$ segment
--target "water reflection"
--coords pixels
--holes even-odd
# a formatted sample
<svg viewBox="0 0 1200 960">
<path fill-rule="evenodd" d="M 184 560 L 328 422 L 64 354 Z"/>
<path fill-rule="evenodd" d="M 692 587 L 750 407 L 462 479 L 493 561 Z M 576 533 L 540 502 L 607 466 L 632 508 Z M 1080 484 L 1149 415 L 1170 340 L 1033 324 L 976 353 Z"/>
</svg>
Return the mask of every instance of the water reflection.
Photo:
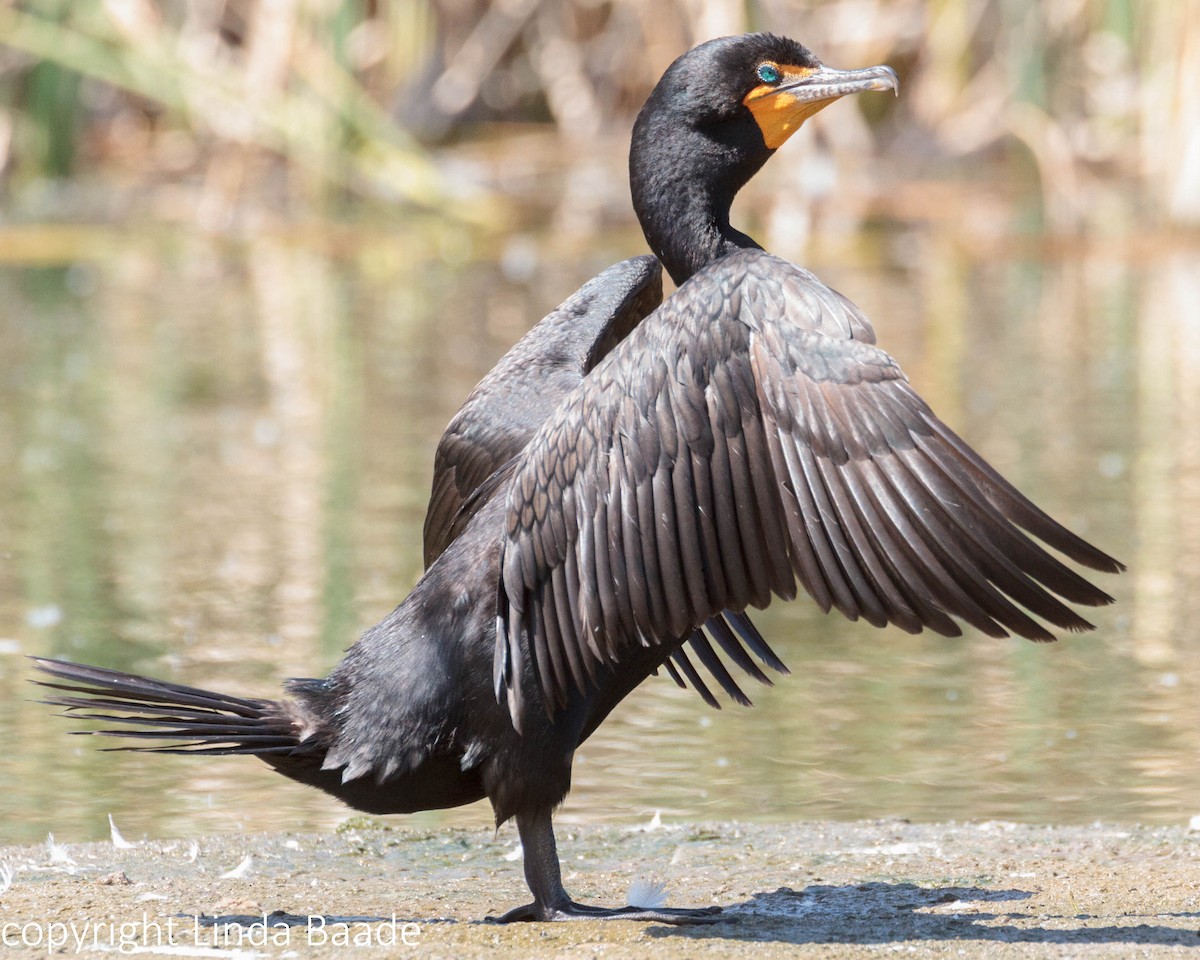
<svg viewBox="0 0 1200 960">
<path fill-rule="evenodd" d="M 635 236 L 614 233 L 579 256 L 556 257 L 554 239 L 520 238 L 495 258 L 475 256 L 468 235 L 362 230 L 352 238 L 263 236 L 244 246 L 181 234 L 117 234 L 77 266 L 0 266 L 0 504 L 0 842 L 105 836 L 110 811 L 128 836 L 192 835 L 206 830 L 328 828 L 346 809 L 239 759 L 192 761 L 101 753 L 28 698 L 22 653 L 65 655 L 246 693 L 270 692 L 283 676 L 316 674 L 405 594 L 420 572 L 420 532 L 433 448 L 441 428 L 478 377 L 530 322 L 599 268 L 639 248 Z M 908 817 L 1177 822 L 1189 818 L 1199 789 L 1196 620 L 1200 614 L 1200 332 L 1192 305 L 1200 299 L 1200 255 L 1189 249 L 1142 261 L 1080 250 L 1055 258 L 974 249 L 948 227 L 880 223 L 857 246 L 826 249 L 803 259 L 874 316 L 881 338 L 932 405 L 1041 505 L 1132 566 L 1131 575 L 1105 581 L 1120 605 L 1094 612 L 1099 631 L 1052 645 L 910 636 L 824 618 L 802 603 L 770 609 L 761 624 L 795 672 L 773 689 L 751 690 L 757 709 L 712 711 L 660 678 L 628 700 L 583 750 L 564 816 L 634 822 L 654 813 L 691 818 Z M 421 817 L 484 824 L 486 807 Z"/>
</svg>

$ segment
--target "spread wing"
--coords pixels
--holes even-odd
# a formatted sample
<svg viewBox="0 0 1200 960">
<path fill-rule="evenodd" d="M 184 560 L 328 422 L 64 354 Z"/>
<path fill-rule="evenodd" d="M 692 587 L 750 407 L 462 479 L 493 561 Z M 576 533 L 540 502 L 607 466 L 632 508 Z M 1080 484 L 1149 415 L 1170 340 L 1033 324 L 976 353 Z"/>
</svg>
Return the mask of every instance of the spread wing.
<svg viewBox="0 0 1200 960">
<path fill-rule="evenodd" d="M 958 636 L 960 619 L 991 636 L 1053 640 L 1049 627 L 1082 631 L 1092 627 L 1063 601 L 1095 606 L 1112 600 L 1028 535 L 1092 568 L 1114 572 L 1122 566 L 1061 526 L 1025 498 L 940 421 L 909 385 L 895 361 L 874 345 L 870 326 L 853 305 L 798 267 L 756 250 L 734 254 L 695 276 L 602 362 L 531 440 L 509 490 L 497 637 L 496 681 L 518 726 L 531 690 L 552 713 L 574 688 L 586 689 L 599 666 L 616 666 L 631 645 L 674 644 L 717 612 L 765 606 L 773 596 L 793 598 L 797 581 L 821 608 L 873 623 Z"/>
</svg>

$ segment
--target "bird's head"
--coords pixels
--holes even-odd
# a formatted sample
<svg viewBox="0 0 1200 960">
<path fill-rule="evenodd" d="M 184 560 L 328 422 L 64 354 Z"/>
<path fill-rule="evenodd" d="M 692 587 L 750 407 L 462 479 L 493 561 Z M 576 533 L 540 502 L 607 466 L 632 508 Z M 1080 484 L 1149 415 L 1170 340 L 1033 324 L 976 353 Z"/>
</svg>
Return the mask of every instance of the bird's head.
<svg viewBox="0 0 1200 960">
<path fill-rule="evenodd" d="M 683 54 L 668 68 L 643 107 L 635 124 L 630 156 L 630 169 L 634 203 L 649 241 L 678 282 L 680 271 L 687 276 L 702 264 L 706 254 L 698 249 L 686 264 L 672 263 L 664 248 L 673 240 L 699 240 L 694 231 L 704 222 L 713 222 L 736 247 L 754 244 L 728 227 L 728 210 L 734 195 L 808 118 L 843 96 L 864 91 L 898 90 L 898 77 L 889 66 L 876 66 L 855 70 L 839 70 L 825 66 L 808 48 L 791 39 L 768 34 L 747 34 L 708 41 Z M 664 236 L 681 232 L 686 225 L 694 234 L 689 238 Z"/>
<path fill-rule="evenodd" d="M 761 33 L 720 38 L 703 43 L 679 57 L 667 70 L 644 107 L 673 123 L 713 130 L 750 121 L 758 131 L 764 148 L 775 150 L 811 116 L 845 95 L 867 91 L 898 91 L 898 79 L 893 68 L 883 65 L 854 70 L 839 70 L 824 65 L 807 47 L 789 38 Z"/>
</svg>

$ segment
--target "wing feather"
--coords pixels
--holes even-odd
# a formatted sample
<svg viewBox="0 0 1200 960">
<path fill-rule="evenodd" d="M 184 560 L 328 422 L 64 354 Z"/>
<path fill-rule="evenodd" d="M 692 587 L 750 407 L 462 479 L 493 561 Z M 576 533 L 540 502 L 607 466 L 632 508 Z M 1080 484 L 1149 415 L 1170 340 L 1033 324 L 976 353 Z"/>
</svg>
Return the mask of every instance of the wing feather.
<svg viewBox="0 0 1200 960">
<path fill-rule="evenodd" d="M 679 529 L 675 514 L 675 501 L 670 464 L 660 464 L 650 481 L 652 506 L 658 551 L 657 565 L 661 573 L 660 584 L 665 606 L 665 620 L 672 635 L 681 636 L 692 627 L 693 612 L 687 589 L 686 571 L 679 547 Z"/>
<path fill-rule="evenodd" d="M 687 682 L 680 681 L 680 686 L 690 685 L 706 704 L 716 709 L 721 709 L 721 704 L 704 682 L 688 657 L 685 648 L 680 647 L 672 653 L 669 662 L 674 662 Z"/>
<path fill-rule="evenodd" d="M 687 499 L 679 501 L 678 508 L 689 513 L 694 517 L 700 537 L 700 553 L 696 561 L 703 569 L 710 606 L 716 604 L 719 597 L 732 595 L 721 559 L 717 520 L 717 509 L 712 480 L 711 462 L 693 448 L 690 452 L 693 501 L 690 511 Z"/>
<path fill-rule="evenodd" d="M 691 636 L 689 642 L 690 649 L 695 652 L 699 660 L 727 693 L 738 703 L 743 706 L 751 706 L 752 702 L 736 682 L 712 647 L 708 639 L 702 631 L 696 631 Z"/>
<path fill-rule="evenodd" d="M 900 590 L 893 582 L 879 548 L 887 544 L 887 530 L 872 528 L 868 531 L 863 525 L 850 488 L 856 467 L 849 465 L 839 468 L 827 459 L 817 459 L 816 464 L 839 524 L 845 528 L 850 554 L 860 561 L 866 596 L 875 602 L 873 607 L 864 607 L 870 612 L 864 616 L 870 622 L 880 625 L 889 622 L 910 633 L 919 633 L 924 626 Z"/>
<path fill-rule="evenodd" d="M 727 446 L 723 435 L 714 432 L 711 449 L 710 476 L 713 497 L 718 548 L 718 562 L 726 580 L 730 597 L 749 597 L 751 589 L 747 563 L 744 557 L 740 533 L 735 512 L 736 507 Z"/>
<path fill-rule="evenodd" d="M 878 557 L 889 571 L 892 582 L 903 595 L 919 625 L 924 624 L 946 636 L 958 636 L 962 631 L 950 616 L 938 606 L 936 590 L 932 582 L 934 577 L 928 570 L 936 561 L 921 542 L 909 543 L 889 512 L 890 503 L 884 503 L 864 475 L 870 464 L 856 464 L 854 469 L 846 470 L 842 476 L 849 496 L 862 526 L 870 530 L 878 546 Z"/>
<path fill-rule="evenodd" d="M 725 436 L 725 447 L 728 457 L 736 525 L 741 537 L 743 558 L 750 590 L 748 596 L 750 604 L 763 608 L 770 600 L 770 580 L 764 543 L 755 505 L 750 466 L 747 462 L 744 441 L 739 429 Z"/>
<path fill-rule="evenodd" d="M 789 601 L 795 597 L 795 577 L 792 571 L 780 488 L 772 470 L 768 444 L 762 422 L 757 415 L 757 405 L 743 401 L 741 405 L 742 413 L 742 433 L 753 491 L 751 501 L 764 542 L 770 592 Z M 736 388 L 748 397 L 753 397 L 753 378 L 748 364 L 743 363 L 738 377 L 734 381 Z"/>
<path fill-rule="evenodd" d="M 783 674 L 791 672 L 769 646 L 749 618 L 744 612 L 736 612 L 726 609 L 721 616 L 736 632 L 738 637 L 744 646 L 758 656 L 761 661 L 772 669 Z"/>
<path fill-rule="evenodd" d="M 705 624 L 705 628 L 721 648 L 740 668 L 754 679 L 766 685 L 771 685 L 772 681 L 754 662 L 750 657 L 723 617 L 716 616 L 709 619 Z"/>
<path fill-rule="evenodd" d="M 663 505 L 664 521 L 668 513 L 673 518 L 677 531 L 677 543 L 689 610 L 694 611 L 709 610 L 711 605 L 709 585 L 706 581 L 706 565 L 703 560 L 698 514 L 700 501 L 693 481 L 691 456 L 685 451 L 683 455 L 676 458 L 671 470 L 671 481 L 670 502 Z"/>
</svg>

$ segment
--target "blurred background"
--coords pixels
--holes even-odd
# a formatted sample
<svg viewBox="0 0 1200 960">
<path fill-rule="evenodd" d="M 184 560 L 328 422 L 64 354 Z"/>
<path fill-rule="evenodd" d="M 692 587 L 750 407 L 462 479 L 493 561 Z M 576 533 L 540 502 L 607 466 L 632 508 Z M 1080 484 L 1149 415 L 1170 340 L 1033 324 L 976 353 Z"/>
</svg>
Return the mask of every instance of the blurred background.
<svg viewBox="0 0 1200 960">
<path fill-rule="evenodd" d="M 0 784 L 0 843 L 104 838 L 110 812 L 127 837 L 333 827 L 349 811 L 248 761 L 105 754 L 33 700 L 24 653 L 69 657 L 241 693 L 271 694 L 282 677 L 319 675 L 421 575 L 420 533 L 435 442 L 470 387 L 533 322 L 607 264 L 645 250 L 629 204 L 624 164 L 631 118 L 665 66 L 696 41 L 755 28 L 796 36 L 838 68 L 889 62 L 901 76 L 900 97 L 865 95 L 825 111 L 787 144 L 737 201 L 734 221 L 777 253 L 802 262 L 862 306 L 917 388 L 944 418 L 1043 507 L 1131 567 L 1103 583 L 1118 605 L 1093 612 L 1097 631 L 1046 647 L 969 635 L 958 642 L 843 623 L 796 602 L 755 618 L 796 675 L 718 714 L 660 677 L 639 689 L 581 751 L 565 819 L 610 821 L 882 817 L 1186 823 L 1200 808 L 1200 120 L 1200 6 L 1163 0 L 658 0 L 0 0 Z M 479 805 L 397 822 L 487 824 L 490 811 Z"/>
</svg>

